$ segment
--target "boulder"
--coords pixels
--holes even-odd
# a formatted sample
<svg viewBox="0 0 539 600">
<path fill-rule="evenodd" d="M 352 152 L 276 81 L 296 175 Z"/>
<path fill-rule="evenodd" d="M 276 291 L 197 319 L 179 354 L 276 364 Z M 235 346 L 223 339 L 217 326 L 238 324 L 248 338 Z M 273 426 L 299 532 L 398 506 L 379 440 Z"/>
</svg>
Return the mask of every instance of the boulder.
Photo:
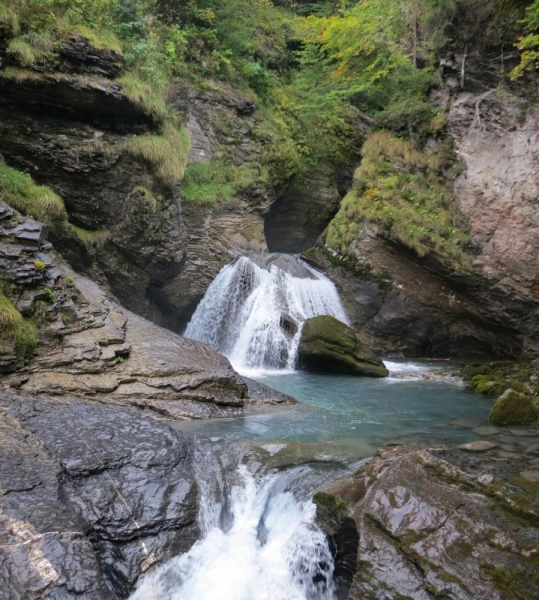
<svg viewBox="0 0 539 600">
<path fill-rule="evenodd" d="M 199 494 L 195 476 L 193 455 L 196 449 L 192 439 L 134 408 L 111 406 L 74 397 L 55 400 L 0 390 L 0 600 L 34 599 L 96 600 L 128 598 L 142 572 L 188 550 L 201 535 L 198 524 Z"/>
<path fill-rule="evenodd" d="M 336 562 L 342 568 L 335 574 L 336 586 L 349 580 L 352 561 L 354 573 L 349 592 L 337 597 L 352 600 L 402 598 L 421 600 L 440 598 L 464 600 L 521 598 L 526 600 L 539 597 L 539 580 L 536 563 L 537 517 L 539 485 L 521 476 L 521 465 L 486 455 L 478 456 L 442 447 L 430 448 L 419 445 L 380 448 L 374 458 L 368 460 L 352 475 L 332 484 L 314 496 L 319 524 L 329 537 Z M 354 536 L 349 516 L 354 519 L 358 535 Z M 357 546 L 350 548 L 353 538 L 358 540 Z"/>
<path fill-rule="evenodd" d="M 321 315 L 308 319 L 304 324 L 298 349 L 299 367 L 311 371 L 329 371 L 344 374 L 362 375 L 376 377 L 386 377 L 389 373 L 383 362 L 368 348 L 359 340 L 354 330 L 347 325 L 329 315 Z"/>
<path fill-rule="evenodd" d="M 523 394 L 511 389 L 507 389 L 499 398 L 491 410 L 489 417 L 490 421 L 498 425 L 523 425 L 532 423 L 536 421 L 538 417 L 536 409 L 531 399 Z"/>
</svg>

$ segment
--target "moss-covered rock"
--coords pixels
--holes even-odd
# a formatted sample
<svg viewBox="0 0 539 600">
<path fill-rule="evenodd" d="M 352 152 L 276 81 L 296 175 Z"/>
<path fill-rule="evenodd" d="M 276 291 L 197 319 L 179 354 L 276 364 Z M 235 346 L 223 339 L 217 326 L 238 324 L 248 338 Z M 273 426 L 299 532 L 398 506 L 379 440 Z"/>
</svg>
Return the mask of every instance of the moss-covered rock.
<svg viewBox="0 0 539 600">
<path fill-rule="evenodd" d="M 321 315 L 307 320 L 304 324 L 298 350 L 299 367 L 311 371 L 328 371 L 345 374 L 351 374 L 378 377 L 386 377 L 389 373 L 383 362 L 368 348 L 361 343 L 353 329 L 330 315 Z"/>
<path fill-rule="evenodd" d="M 500 425 L 523 425 L 532 423 L 537 421 L 538 413 L 531 399 L 523 394 L 509 388 L 497 401 L 490 413 L 489 418 L 491 422 Z"/>
</svg>

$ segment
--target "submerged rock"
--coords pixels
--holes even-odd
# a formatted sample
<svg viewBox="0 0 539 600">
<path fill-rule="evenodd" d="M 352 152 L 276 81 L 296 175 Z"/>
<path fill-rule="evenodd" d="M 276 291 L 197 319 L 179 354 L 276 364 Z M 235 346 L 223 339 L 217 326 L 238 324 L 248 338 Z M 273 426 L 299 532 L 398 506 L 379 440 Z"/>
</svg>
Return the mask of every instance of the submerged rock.
<svg viewBox="0 0 539 600">
<path fill-rule="evenodd" d="M 531 600 L 539 596 L 539 570 L 537 562 L 537 543 L 539 539 L 538 498 L 539 484 L 522 477 L 516 464 L 482 455 L 472 455 L 442 447 L 429 449 L 418 444 L 382 449 L 353 475 L 331 485 L 323 497 L 315 496 L 319 509 L 318 517 L 325 531 L 339 531 L 346 515 L 351 513 L 359 534 L 356 569 L 348 600 L 403 598 L 426 600 L 434 597 L 452 600 L 475 600 L 482 598 L 501 600 L 511 597 Z M 349 551 L 348 558 L 354 558 L 356 550 Z"/>
<path fill-rule="evenodd" d="M 353 329 L 333 317 L 326 315 L 321 315 L 307 320 L 304 324 L 298 350 L 299 367 L 311 371 L 331 371 L 336 373 L 362 375 L 377 377 L 386 377 L 389 373 L 383 362 L 368 348 L 360 341 Z"/>
<path fill-rule="evenodd" d="M 491 422 L 500 425 L 526 425 L 537 421 L 538 415 L 537 411 L 531 399 L 523 394 L 511 389 L 507 389 L 499 398 L 491 410 L 489 417 Z"/>
</svg>

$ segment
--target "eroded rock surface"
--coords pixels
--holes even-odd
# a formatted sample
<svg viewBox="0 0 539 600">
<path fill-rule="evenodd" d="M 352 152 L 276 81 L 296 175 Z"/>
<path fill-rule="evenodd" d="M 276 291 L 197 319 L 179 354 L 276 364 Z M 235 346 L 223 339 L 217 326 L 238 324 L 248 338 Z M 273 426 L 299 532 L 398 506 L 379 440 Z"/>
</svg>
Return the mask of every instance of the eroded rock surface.
<svg viewBox="0 0 539 600">
<path fill-rule="evenodd" d="M 197 521 L 198 493 L 192 466 L 192 444 L 180 433 L 134 409 L 85 402 L 73 397 L 56 400 L 2 391 L 0 396 L 0 598 L 7 600 L 24 600 L 28 598 L 101 600 L 126 598 L 140 575 L 150 567 L 190 548 L 199 536 Z"/>
<path fill-rule="evenodd" d="M 323 498 L 326 505 L 330 504 L 331 493 L 335 494 L 332 514 L 343 513 L 342 501 L 346 504 L 356 523 L 359 536 L 357 568 L 348 598 L 352 600 L 402 598 L 417 600 L 443 598 L 464 600 L 522 598 L 531 600 L 539 595 L 539 530 L 537 484 L 521 475 L 519 465 L 484 455 L 476 458 L 459 451 L 410 445 L 382 449 L 353 475 L 331 486 Z"/>
</svg>

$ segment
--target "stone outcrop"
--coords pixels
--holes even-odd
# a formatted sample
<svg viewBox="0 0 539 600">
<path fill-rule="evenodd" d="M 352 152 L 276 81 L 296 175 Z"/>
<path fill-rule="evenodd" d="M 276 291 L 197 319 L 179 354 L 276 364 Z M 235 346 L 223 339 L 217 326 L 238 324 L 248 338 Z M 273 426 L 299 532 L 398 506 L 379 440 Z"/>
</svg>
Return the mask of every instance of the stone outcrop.
<svg viewBox="0 0 539 600">
<path fill-rule="evenodd" d="M 52 598 L 98 600 L 127 598 L 139 576 L 151 567 L 189 549 L 200 534 L 197 522 L 198 494 L 192 463 L 193 443 L 182 434 L 132 408 L 113 407 L 69 397 L 56 400 L 0 391 L 0 599 L 5 600 L 48 599 Z"/>
<path fill-rule="evenodd" d="M 35 354 L 29 362 L 17 356 L 12 343 L 3 345 L 0 357 L 0 366 L 4 372 L 12 372 L 2 380 L 9 385 L 33 394 L 82 395 L 106 403 L 139 406 L 173 419 L 194 417 L 203 418 L 242 413 L 246 398 L 250 405 L 263 402 L 278 403 L 293 401 L 261 385 L 256 386 L 251 399 L 245 380 L 236 374 L 226 359 L 204 344 L 183 337 L 159 327 L 121 307 L 95 283 L 72 272 L 67 266 L 55 263 L 52 259 L 43 224 L 20 216 L 0 201 L 0 279 L 17 285 L 11 299 L 24 316 L 36 319 L 39 324 L 39 341 Z M 36 270 L 36 260 L 40 261 L 41 268 Z"/>
<path fill-rule="evenodd" d="M 350 600 L 370 598 L 383 600 L 398 597 L 425 600 L 435 597 L 464 600 L 483 598 L 502 600 L 512 596 L 530 600 L 539 594 L 539 579 L 537 541 L 539 534 L 537 483 L 522 476 L 518 465 L 484 455 L 471 457 L 459 451 L 450 451 L 442 447 L 429 449 L 421 446 L 384 447 L 353 475 L 334 484 L 314 499 L 321 507 L 321 516 L 330 514 L 327 527 L 341 534 L 342 543 L 349 543 L 350 536 L 344 536 L 349 516 L 355 520 L 359 537 L 356 568 L 349 594 L 340 596 Z"/>
<path fill-rule="evenodd" d="M 302 330 L 298 350 L 298 366 L 306 370 L 323 371 L 329 371 L 344 374 L 361 375 L 377 377 L 386 377 L 389 373 L 382 361 L 368 348 L 360 341 L 353 329 L 331 316 L 327 315 L 322 315 L 305 320 Z"/>
</svg>

